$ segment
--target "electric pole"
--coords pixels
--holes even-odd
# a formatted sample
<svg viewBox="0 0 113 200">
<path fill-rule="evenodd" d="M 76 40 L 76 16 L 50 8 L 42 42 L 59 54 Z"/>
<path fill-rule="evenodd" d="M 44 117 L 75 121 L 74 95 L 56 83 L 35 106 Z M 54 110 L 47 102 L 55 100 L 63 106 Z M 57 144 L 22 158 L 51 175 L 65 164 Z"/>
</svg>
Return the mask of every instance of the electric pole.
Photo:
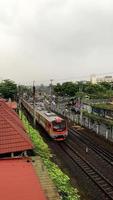
<svg viewBox="0 0 113 200">
<path fill-rule="evenodd" d="M 34 86 L 35 81 L 33 81 L 33 123 L 35 128 L 36 122 L 35 109 L 35 84 Z"/>
<path fill-rule="evenodd" d="M 50 94 L 52 100 L 52 85 L 53 79 L 50 79 Z"/>
</svg>

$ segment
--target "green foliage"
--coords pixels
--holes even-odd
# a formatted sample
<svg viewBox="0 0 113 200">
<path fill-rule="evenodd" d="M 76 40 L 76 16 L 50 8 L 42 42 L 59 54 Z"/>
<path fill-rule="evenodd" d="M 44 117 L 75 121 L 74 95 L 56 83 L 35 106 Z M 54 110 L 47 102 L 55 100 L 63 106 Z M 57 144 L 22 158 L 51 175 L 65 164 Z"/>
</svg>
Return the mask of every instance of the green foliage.
<svg viewBox="0 0 113 200">
<path fill-rule="evenodd" d="M 113 112 L 113 104 L 108 104 L 103 103 L 99 104 L 93 104 L 92 107 L 95 108 L 103 109 L 108 110 L 112 110 Z"/>
<path fill-rule="evenodd" d="M 54 92 L 60 95 L 62 94 L 62 89 L 61 84 L 57 83 L 56 87 L 55 85 L 54 88 Z"/>
<path fill-rule="evenodd" d="M 62 86 L 62 91 L 65 91 L 65 94 L 70 96 L 74 96 L 76 94 L 77 90 L 78 89 L 74 83 L 70 82 L 65 82 L 67 83 L 63 83 Z"/>
<path fill-rule="evenodd" d="M 92 120 L 93 120 L 100 124 L 102 123 L 108 126 L 108 127 L 113 126 L 113 121 L 109 119 L 104 118 L 100 116 L 96 115 L 92 113 L 89 113 L 85 111 L 83 112 L 83 116 L 85 116 L 91 119 Z"/>
<path fill-rule="evenodd" d="M 105 90 L 111 90 L 112 88 L 112 83 L 105 82 L 102 82 L 99 84 L 105 88 Z"/>
<path fill-rule="evenodd" d="M 86 84 L 86 86 L 84 90 L 89 94 L 97 93 L 101 92 L 105 92 L 105 88 L 99 84 L 94 84 L 88 83 L 90 84 Z"/>
<path fill-rule="evenodd" d="M 43 160 L 45 164 L 47 169 L 48 169 L 49 174 L 57 187 L 59 192 L 62 197 L 62 200 L 78 200 L 80 199 L 78 194 L 77 193 L 77 189 L 76 189 L 71 186 L 69 177 L 62 172 L 58 167 L 58 166 L 51 161 L 51 158 L 52 156 L 49 149 L 47 145 L 43 140 L 39 133 L 34 129 L 32 127 L 28 122 L 24 115 L 22 118 L 25 126 L 31 138 L 31 139 L 35 146 L 35 149 L 39 155 L 40 155 Z"/>
<path fill-rule="evenodd" d="M 32 93 L 32 88 L 30 86 L 20 85 L 18 87 L 18 93 L 19 95 L 23 95 L 23 93 L 26 93 L 30 96 Z"/>
<path fill-rule="evenodd" d="M 13 99 L 16 98 L 17 91 L 17 87 L 16 83 L 8 79 L 5 80 L 0 83 L 0 93 L 2 97 L 8 99 L 9 98 Z"/>
<path fill-rule="evenodd" d="M 109 98 L 113 96 L 113 90 L 112 90 L 113 88 L 112 83 L 102 82 L 103 83 L 93 84 L 89 82 L 84 83 L 82 82 L 75 83 L 71 82 L 66 82 L 62 84 L 56 84 L 58 85 L 54 86 L 54 90 L 56 94 L 63 96 L 63 95 L 65 96 L 66 95 L 71 96 L 75 96 L 84 97 L 84 95 L 88 95 L 91 98 L 97 98 L 95 99 L 99 98 L 101 99 L 104 98 Z M 79 95 L 80 93 L 80 96 Z"/>
<path fill-rule="evenodd" d="M 66 82 L 62 84 L 62 85 L 58 83 L 55 87 L 54 85 L 54 89 L 55 93 L 60 94 L 58 95 L 64 96 L 62 95 L 74 96 L 78 90 L 78 85 L 72 82 Z"/>
</svg>

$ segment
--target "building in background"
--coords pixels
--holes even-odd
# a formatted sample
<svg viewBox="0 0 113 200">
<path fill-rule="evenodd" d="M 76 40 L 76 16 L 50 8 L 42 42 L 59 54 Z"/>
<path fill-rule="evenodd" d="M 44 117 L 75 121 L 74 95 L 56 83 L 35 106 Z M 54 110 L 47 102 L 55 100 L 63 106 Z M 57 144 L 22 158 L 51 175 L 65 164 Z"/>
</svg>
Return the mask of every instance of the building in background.
<svg viewBox="0 0 113 200">
<path fill-rule="evenodd" d="M 97 82 L 113 82 L 113 77 L 111 76 L 103 76 L 105 77 L 97 78 Z"/>
<path fill-rule="evenodd" d="M 90 81 L 92 84 L 96 84 L 97 82 L 97 78 L 95 74 L 92 74 L 90 77 Z"/>
<path fill-rule="evenodd" d="M 90 81 L 93 85 L 94 84 L 101 82 L 106 82 L 110 83 L 113 82 L 113 76 L 110 75 L 106 76 L 97 77 L 97 76 L 93 74 L 93 75 L 90 76 Z"/>
</svg>

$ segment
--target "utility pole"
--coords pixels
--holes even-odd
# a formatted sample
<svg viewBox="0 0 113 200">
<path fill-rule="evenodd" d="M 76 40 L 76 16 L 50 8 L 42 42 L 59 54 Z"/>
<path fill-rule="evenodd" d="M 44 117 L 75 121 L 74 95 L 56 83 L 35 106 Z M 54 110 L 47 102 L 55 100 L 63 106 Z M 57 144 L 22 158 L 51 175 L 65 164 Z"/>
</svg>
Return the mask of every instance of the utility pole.
<svg viewBox="0 0 113 200">
<path fill-rule="evenodd" d="M 22 96 L 22 92 L 21 94 L 22 90 L 22 89 L 20 85 L 18 85 L 18 99 L 17 104 L 18 110 L 17 108 L 18 115 L 20 111 L 20 117 L 22 120 L 22 106 L 21 102 L 23 97 Z"/>
<path fill-rule="evenodd" d="M 50 103 L 49 108 L 51 111 L 51 107 L 52 103 L 51 105 L 52 101 L 52 85 L 53 79 L 50 79 L 50 96 L 49 101 Z"/>
<path fill-rule="evenodd" d="M 35 128 L 36 122 L 35 109 L 35 84 L 34 86 L 35 81 L 33 81 L 33 124 Z"/>
<path fill-rule="evenodd" d="M 17 89 L 17 101 L 16 99 L 17 103 L 17 113 L 19 114 L 20 107 L 19 103 L 21 102 L 19 102 L 20 98 L 20 86 L 18 84 Z"/>
<path fill-rule="evenodd" d="M 52 98 L 52 85 L 53 79 L 50 79 L 50 90 L 51 100 Z"/>
</svg>

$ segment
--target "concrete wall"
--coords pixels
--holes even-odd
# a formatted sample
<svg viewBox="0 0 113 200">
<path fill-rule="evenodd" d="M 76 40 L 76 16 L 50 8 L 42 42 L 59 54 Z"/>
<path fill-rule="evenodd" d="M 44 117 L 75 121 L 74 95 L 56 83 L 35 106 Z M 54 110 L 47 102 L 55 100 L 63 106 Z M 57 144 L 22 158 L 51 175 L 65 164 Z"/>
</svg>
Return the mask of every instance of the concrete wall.
<svg viewBox="0 0 113 200">
<path fill-rule="evenodd" d="M 111 141 L 113 141 L 113 127 L 108 128 L 105 124 L 99 124 L 95 121 L 92 122 L 92 119 L 91 121 L 88 117 L 84 116 L 79 115 L 81 114 L 77 114 L 75 115 L 71 110 L 67 109 L 62 109 L 62 106 L 58 105 L 60 106 L 57 105 L 56 106 L 55 105 L 53 109 L 52 107 L 52 110 L 57 112 L 58 113 L 63 115 L 74 122 L 83 126 L 90 129 L 91 130 L 95 131 L 97 134 L 102 136 Z"/>
</svg>

